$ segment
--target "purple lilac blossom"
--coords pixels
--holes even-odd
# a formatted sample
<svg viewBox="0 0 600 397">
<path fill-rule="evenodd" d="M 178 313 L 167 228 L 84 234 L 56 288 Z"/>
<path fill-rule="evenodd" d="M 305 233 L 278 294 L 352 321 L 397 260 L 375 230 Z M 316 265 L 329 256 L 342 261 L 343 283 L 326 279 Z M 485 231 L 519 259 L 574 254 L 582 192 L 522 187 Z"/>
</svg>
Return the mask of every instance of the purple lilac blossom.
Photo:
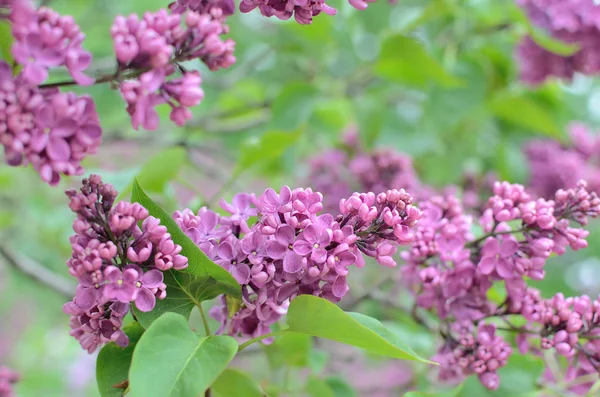
<svg viewBox="0 0 600 397">
<path fill-rule="evenodd" d="M 555 140 L 539 139 L 530 141 L 523 149 L 530 168 L 530 175 L 528 189 L 541 197 L 552 197 L 555 191 L 561 188 L 574 188 L 578 180 L 583 179 L 587 182 L 590 190 L 600 193 L 600 138 L 597 134 L 593 134 L 583 123 L 572 123 L 569 127 L 570 142 L 563 144 Z"/>
<path fill-rule="evenodd" d="M 92 58 L 90 53 L 84 50 L 81 46 L 85 37 L 71 16 L 61 16 L 50 8 L 44 7 L 35 10 L 27 0 L 12 1 L 12 11 L 10 17 L 14 39 L 12 54 L 15 60 L 23 66 L 22 76 L 25 81 L 32 85 L 39 85 L 48 79 L 48 69 L 60 66 L 65 66 L 79 85 L 89 85 L 94 83 L 94 79 L 82 73 L 89 67 Z"/>
<path fill-rule="evenodd" d="M 128 313 L 130 304 L 134 303 L 140 311 L 147 312 L 153 309 L 157 299 L 165 299 L 167 286 L 163 283 L 163 272 L 171 269 L 180 270 L 187 267 L 187 258 L 179 254 L 182 248 L 174 243 L 165 226 L 160 225 L 160 220 L 149 215 L 147 210 L 140 204 L 121 201 L 114 205 L 117 193 L 111 185 L 103 183 L 99 176 L 91 175 L 89 179 L 85 179 L 79 192 L 73 189 L 65 192 L 70 199 L 69 208 L 78 215 L 72 226 L 76 234 L 71 236 L 72 258 L 67 262 L 69 273 L 79 280 L 75 298 L 63 307 L 64 312 L 71 315 L 71 333 L 90 354 L 101 345 L 112 341 L 121 346 L 128 345 L 128 338 L 121 329 L 123 317 Z"/>
<path fill-rule="evenodd" d="M 242 286 L 242 306 L 230 317 L 226 299 L 222 298 L 221 304 L 211 309 L 211 315 L 223 324 L 219 332 L 246 338 L 253 338 L 270 332 L 270 326 L 285 314 L 290 300 L 301 294 L 313 294 L 338 303 L 348 291 L 346 277 L 351 266 L 365 266 L 364 256 L 374 257 L 383 266 L 396 266 L 392 257 L 398 245 L 409 244 L 413 237 L 411 231 L 421 216 L 421 211 L 412 205 L 412 197 L 403 190 L 389 190 L 384 193 L 356 193 L 339 202 L 339 214 L 322 213 L 322 195 L 309 188 L 292 190 L 285 185 L 279 192 L 269 188 L 260 196 L 237 194 L 232 204 L 221 202 L 222 207 L 232 216 L 221 216 L 203 207 L 195 215 L 190 209 L 175 213 L 174 218 L 183 231 L 214 261 L 230 271 Z M 256 217 L 256 221 L 251 227 L 247 223 L 251 217 Z"/>
<path fill-rule="evenodd" d="M 78 96 L 73 93 L 59 93 L 54 90 L 40 90 L 31 84 L 21 75 L 13 78 L 10 66 L 0 61 L 0 111 L 0 139 L 0 143 L 4 146 L 5 160 L 8 165 L 15 166 L 31 164 L 44 181 L 54 186 L 60 181 L 61 175 L 79 175 L 83 173 L 81 162 L 85 157 L 96 152 L 101 140 L 102 133 L 94 103 L 89 96 Z"/>
<path fill-rule="evenodd" d="M 574 344 L 578 341 L 572 334 L 581 331 L 581 322 L 562 309 L 571 303 L 562 304 L 559 296 L 551 304 L 558 309 L 544 309 L 550 319 L 541 318 L 535 305 L 540 298 L 527 289 L 526 279 L 541 280 L 545 276 L 544 265 L 551 254 L 563 255 L 568 247 L 574 250 L 586 248 L 588 232 L 584 228 L 590 217 L 597 218 L 600 214 L 600 199 L 595 192 L 588 192 L 586 183 L 580 180 L 575 188 L 555 191 L 554 200 L 536 199 L 526 192 L 523 186 L 506 182 L 496 182 L 486 208 L 478 221 L 485 235 L 477 239 L 471 232 L 474 217 L 466 215 L 458 199 L 453 196 L 438 196 L 419 203 L 424 215 L 414 231 L 414 241 L 410 249 L 401 254 L 407 264 L 402 268 L 405 285 L 415 293 L 415 310 L 423 309 L 430 310 L 443 320 L 440 330 L 445 342 L 435 358 L 441 363 L 440 379 L 446 381 L 459 381 L 465 376 L 476 373 L 483 385 L 490 389 L 498 388 L 499 380 L 496 370 L 505 365 L 511 350 L 491 326 L 484 323 L 486 318 L 521 313 L 527 320 L 542 323 L 542 348 L 555 347 L 558 353 L 567 356 L 574 354 Z M 494 282 L 503 282 L 508 300 L 499 306 L 488 300 L 488 293 Z M 556 310 L 562 318 L 553 317 L 552 310 Z M 545 333 L 556 334 L 551 341 Z M 595 313 L 588 318 L 595 320 Z"/>
<path fill-rule="evenodd" d="M 596 49 L 600 41 L 600 7 L 595 0 L 517 0 L 517 4 L 523 9 L 531 21 L 533 25 L 544 30 L 553 37 L 564 42 L 579 45 L 579 50 L 571 56 L 563 56 L 552 53 L 541 47 L 529 36 L 525 37 L 518 46 L 517 53 L 517 58 L 520 65 L 520 77 L 523 82 L 533 85 L 541 84 L 547 79 L 553 77 L 570 80 L 576 72 L 588 75 L 594 75 L 600 73 L 600 57 Z"/>
<path fill-rule="evenodd" d="M 20 379 L 20 375 L 15 371 L 7 367 L 2 366 L 0 369 L 0 397 L 15 397 L 17 396 L 14 390 L 14 386 Z"/>
<path fill-rule="evenodd" d="M 200 85 L 202 80 L 199 72 L 184 70 L 181 77 L 173 77 L 177 70 L 174 64 L 185 60 L 200 59 L 213 71 L 231 66 L 236 61 L 233 52 L 236 43 L 232 39 L 223 40 L 220 36 L 229 32 L 229 28 L 224 23 L 226 13 L 216 6 L 194 7 L 186 8 L 182 6 L 163 9 L 153 13 L 145 13 L 142 19 L 133 14 L 128 17 L 117 16 L 111 29 L 119 70 L 140 70 L 144 71 L 137 79 L 126 79 L 120 83 L 120 91 L 127 104 L 127 111 L 131 117 L 133 128 L 138 129 L 141 125 L 144 129 L 151 130 L 158 128 L 159 116 L 154 107 L 167 103 L 171 108 L 170 118 L 176 125 L 181 126 L 192 117 L 191 108 L 199 104 L 205 95 Z"/>
</svg>

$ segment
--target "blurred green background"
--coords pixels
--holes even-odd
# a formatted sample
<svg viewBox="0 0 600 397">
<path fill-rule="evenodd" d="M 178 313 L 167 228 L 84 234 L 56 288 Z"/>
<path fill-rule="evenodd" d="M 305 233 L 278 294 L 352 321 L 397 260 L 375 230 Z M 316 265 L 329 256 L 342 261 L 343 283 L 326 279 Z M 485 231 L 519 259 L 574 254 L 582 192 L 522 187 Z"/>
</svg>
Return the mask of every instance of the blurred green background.
<svg viewBox="0 0 600 397">
<path fill-rule="evenodd" d="M 520 85 L 513 47 L 530 28 L 512 1 L 482 0 L 399 0 L 398 5 L 379 0 L 361 13 L 340 0 L 330 3 L 340 11 L 336 16 L 318 15 L 310 27 L 263 17 L 257 12 L 233 15 L 228 21 L 236 47 L 237 64 L 230 69 L 210 73 L 199 61 L 186 66 L 201 69 L 205 101 L 194 110 L 195 119 L 184 128 L 176 128 L 168 119 L 168 108 L 164 108 L 159 131 L 133 131 L 120 94 L 105 84 L 76 90 L 94 96 L 105 133 L 99 155 L 85 160 L 86 173 L 99 173 L 126 196 L 131 179 L 137 174 L 145 188 L 169 210 L 216 203 L 219 197 L 229 198 L 237 191 L 259 192 L 268 187 L 305 185 L 310 157 L 339 143 L 341 134 L 348 126 L 357 125 L 362 143 L 368 148 L 389 147 L 411 154 L 422 181 L 438 186 L 456 183 L 466 170 L 481 173 L 494 170 L 500 178 L 525 184 L 529 175 L 521 150 L 522 143 L 538 136 L 565 140 L 565 124 L 576 119 L 595 127 L 600 120 L 600 91 L 596 81 L 579 75 L 570 83 L 552 82 L 535 89 Z M 68 317 L 60 309 L 68 298 L 19 271 L 4 257 L 0 259 L 0 363 L 16 368 L 24 375 L 16 390 L 20 396 L 96 396 L 94 356 L 88 356 L 68 334 Z M 34 170 L 1 166 L 0 171 L 0 246 L 36 275 L 72 285 L 65 263 L 70 254 L 69 238 L 73 218 L 63 191 L 78 184 L 78 178 L 64 179 L 56 189 L 43 184 Z M 352 396 L 344 387 L 349 382 L 359 389 L 358 396 L 400 396 L 400 385 L 422 385 L 425 374 L 412 378 L 404 363 L 378 370 L 382 363 L 373 358 L 350 357 L 348 351 L 336 351 L 338 359 L 329 361 L 320 349 L 292 363 L 294 380 L 308 384 L 308 394 L 318 396 L 324 374 L 337 374 L 326 383 L 336 396 Z M 108 71 L 115 66 L 109 30 L 115 15 L 154 11 L 167 5 L 169 1 L 54 0 L 47 3 L 61 13 L 72 15 L 87 35 L 84 47 L 94 54 L 93 70 Z M 546 296 L 556 291 L 598 293 L 600 289 L 590 276 L 600 271 L 600 246 L 596 243 L 599 232 L 593 232 L 588 250 L 553 260 L 542 288 Z M 401 311 L 367 299 L 360 309 L 391 323 L 400 334 L 411 337 L 422 351 L 432 352 L 433 336 L 424 335 Z M 502 395 L 535 382 L 537 364 L 515 356 L 502 376 L 512 377 L 498 393 L 484 392 L 471 382 L 471 396 Z M 359 296 L 374 280 L 393 275 L 395 271 L 373 267 L 355 275 L 350 295 Z M 282 377 L 286 374 L 267 375 L 268 362 L 277 367 L 277 357 L 248 353 L 236 365 L 257 368 L 260 379 Z M 369 378 L 369 371 L 400 382 L 389 387 L 393 394 L 375 394 L 382 381 L 371 384 L 351 376 L 358 371 Z M 69 77 L 59 72 L 51 77 L 55 82 Z M 306 383 L 303 376 L 312 371 L 318 376 Z M 562 47 L 550 41 L 545 44 L 555 50 Z M 39 267 L 52 272 L 40 274 Z"/>
</svg>

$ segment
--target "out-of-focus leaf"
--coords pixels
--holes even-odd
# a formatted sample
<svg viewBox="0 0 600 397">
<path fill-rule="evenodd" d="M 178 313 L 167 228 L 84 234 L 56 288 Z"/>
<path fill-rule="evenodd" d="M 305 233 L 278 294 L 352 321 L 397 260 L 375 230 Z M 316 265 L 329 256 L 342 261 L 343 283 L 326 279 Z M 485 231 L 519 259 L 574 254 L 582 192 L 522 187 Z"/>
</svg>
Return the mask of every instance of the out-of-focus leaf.
<svg viewBox="0 0 600 397">
<path fill-rule="evenodd" d="M 135 347 L 129 375 L 131 397 L 184 397 L 197 396 L 204 392 L 220 375 L 234 357 L 238 349 L 238 344 L 234 338 L 227 336 L 210 336 L 202 338 L 190 330 L 188 319 L 176 313 L 165 313 L 150 326 L 142 336 Z"/>
<path fill-rule="evenodd" d="M 304 334 L 289 332 L 285 332 L 271 344 L 264 346 L 271 368 L 276 369 L 286 365 L 298 367 L 303 367 L 308 365 L 310 352 L 312 351 L 312 340 L 311 336 Z"/>
<path fill-rule="evenodd" d="M 205 300 L 211 299 L 221 294 L 231 295 L 237 297 L 241 297 L 241 288 L 239 284 L 231 274 L 221 267 L 213 262 L 199 249 L 179 227 L 170 215 L 150 198 L 143 190 L 136 179 L 133 184 L 132 201 L 141 203 L 151 215 L 160 219 L 162 224 L 166 226 L 174 242 L 182 246 L 182 254 L 188 258 L 189 264 L 187 268 L 181 271 L 169 270 L 165 275 L 165 279 L 174 289 L 172 298 L 169 292 L 164 302 L 158 302 L 155 310 L 145 313 L 136 310 L 136 314 L 140 323 L 146 327 L 164 311 L 174 311 L 188 316 L 194 306 Z"/>
<path fill-rule="evenodd" d="M 11 51 L 12 45 L 14 39 L 11 32 L 11 24 L 5 18 L 4 20 L 0 19 L 0 53 L 1 59 L 10 65 L 13 63 L 13 59 Z"/>
<path fill-rule="evenodd" d="M 333 377 L 328 377 L 325 381 L 333 392 L 335 397 L 358 397 L 357 393 L 345 380 L 341 378 L 336 376 L 331 376 Z"/>
<path fill-rule="evenodd" d="M 370 352 L 405 360 L 413 360 L 428 363 L 433 363 L 420 357 L 415 353 L 377 320 L 373 318 L 357 313 L 347 313 L 334 304 L 324 299 L 310 295 L 301 295 L 294 299 L 290 305 L 287 316 L 287 320 L 290 331 L 297 332 L 337 341 L 362 348 Z"/>
<path fill-rule="evenodd" d="M 388 80 L 399 83 L 414 86 L 424 87 L 431 82 L 439 84 L 446 87 L 456 87 L 461 85 L 461 81 L 457 78 L 448 73 L 438 61 L 426 52 L 425 48 L 416 39 L 400 35 L 395 35 L 388 38 L 384 41 L 379 60 L 375 68 L 376 74 Z"/>
<path fill-rule="evenodd" d="M 517 95 L 506 92 L 501 92 L 494 96 L 489 103 L 489 107 L 495 115 L 504 120 L 524 128 L 539 132 L 554 138 L 560 138 L 563 134 L 560 127 L 549 111 L 541 105 L 535 102 L 523 95 Z"/>
<path fill-rule="evenodd" d="M 295 82 L 287 85 L 273 101 L 271 110 L 273 114 L 272 127 L 275 129 L 295 130 L 308 120 L 312 112 L 319 94 L 317 90 L 313 85 L 306 83 Z"/>
<path fill-rule="evenodd" d="M 296 142 L 300 135 L 300 131 L 291 132 L 277 131 L 269 131 L 258 137 L 251 138 L 241 145 L 240 152 L 240 156 L 235 173 L 237 174 L 247 169 L 260 164 L 264 164 L 274 160 L 282 156 L 288 148 L 289 148 Z"/>
<path fill-rule="evenodd" d="M 128 374 L 133 354 L 134 349 L 145 329 L 135 322 L 123 328 L 129 339 L 129 345 L 125 348 L 121 348 L 114 343 L 110 343 L 104 346 L 98 355 L 96 366 L 96 377 L 100 393 L 102 397 L 122 397 L 124 389 L 128 386 L 124 385 L 121 389 L 113 386 L 121 384 L 128 379 Z"/>
<path fill-rule="evenodd" d="M 167 183 L 175 178 L 186 160 L 187 156 L 185 149 L 182 147 L 172 147 L 162 151 L 147 161 L 140 171 L 137 176 L 138 181 L 147 191 L 152 192 L 162 193 Z"/>
<path fill-rule="evenodd" d="M 305 388 L 308 395 L 312 397 L 336 397 L 333 391 L 326 381 L 320 379 L 313 375 L 312 375 L 307 379 Z"/>
<path fill-rule="evenodd" d="M 315 349 L 311 349 L 309 354 L 308 365 L 311 369 L 313 373 L 318 374 L 322 373 L 326 366 L 329 360 L 330 354 L 322 350 Z"/>
<path fill-rule="evenodd" d="M 251 378 L 246 374 L 238 370 L 232 369 L 226 369 L 216 380 L 212 385 L 211 390 L 215 397 L 264 397 L 265 395 L 260 386 Z"/>
</svg>

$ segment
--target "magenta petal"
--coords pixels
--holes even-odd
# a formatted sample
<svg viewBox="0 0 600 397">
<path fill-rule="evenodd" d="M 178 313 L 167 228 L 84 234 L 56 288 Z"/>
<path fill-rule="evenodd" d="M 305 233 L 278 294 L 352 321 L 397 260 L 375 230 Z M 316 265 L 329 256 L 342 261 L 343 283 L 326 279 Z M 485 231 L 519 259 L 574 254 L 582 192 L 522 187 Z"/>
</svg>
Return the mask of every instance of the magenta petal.
<svg viewBox="0 0 600 397">
<path fill-rule="evenodd" d="M 311 224 L 304 229 L 303 234 L 303 238 L 308 241 L 313 243 L 318 241 L 319 239 L 318 237 L 319 231 L 318 227 L 312 224 Z"/>
<path fill-rule="evenodd" d="M 34 85 L 38 85 L 45 81 L 48 77 L 48 73 L 47 69 L 37 64 L 32 63 L 28 63 L 23 69 L 22 76 L 30 83 Z"/>
<path fill-rule="evenodd" d="M 89 145 L 101 138 L 102 134 L 102 129 L 97 125 L 92 124 L 88 124 L 80 127 L 79 129 L 78 138 L 83 142 Z"/>
<path fill-rule="evenodd" d="M 114 283 L 118 281 L 121 278 L 122 274 L 120 269 L 115 266 L 109 266 L 104 270 L 104 274 L 105 278 Z"/>
<path fill-rule="evenodd" d="M 293 249 L 297 254 L 305 256 L 309 255 L 312 251 L 313 249 L 313 245 L 307 241 L 303 240 L 297 240 L 293 245 Z"/>
<path fill-rule="evenodd" d="M 70 157 L 71 153 L 71 149 L 69 145 L 65 140 L 60 138 L 56 138 L 51 136 L 47 146 L 46 151 L 50 159 L 57 161 L 68 161 Z"/>
<path fill-rule="evenodd" d="M 280 245 L 278 242 L 274 241 L 268 241 L 266 247 L 266 251 L 268 255 L 269 256 L 274 259 L 281 259 L 285 257 L 288 250 L 285 246 Z"/>
<path fill-rule="evenodd" d="M 482 250 L 482 256 L 492 256 L 498 253 L 500 249 L 500 245 L 498 240 L 495 238 L 489 238 L 485 243 Z"/>
<path fill-rule="evenodd" d="M 515 274 L 514 268 L 511 262 L 506 260 L 500 259 L 497 264 L 496 269 L 496 270 L 499 276 L 505 279 L 514 278 Z"/>
<path fill-rule="evenodd" d="M 129 344 L 129 340 L 126 334 L 121 330 L 119 330 L 117 336 L 114 338 L 113 339 L 116 344 L 121 347 L 125 347 Z"/>
<path fill-rule="evenodd" d="M 248 283 L 250 278 L 250 269 L 248 265 L 241 263 L 243 264 L 238 264 L 234 266 L 231 270 L 231 273 L 233 276 L 238 282 L 239 283 L 243 285 Z"/>
<path fill-rule="evenodd" d="M 518 244 L 516 241 L 512 240 L 505 240 L 500 244 L 499 251 L 500 255 L 504 257 L 508 257 L 513 255 L 513 254 L 517 252 L 518 248 Z"/>
<path fill-rule="evenodd" d="M 327 258 L 327 251 L 323 248 L 316 248 L 318 249 L 314 249 L 311 256 L 311 260 L 318 264 L 325 262 Z"/>
<path fill-rule="evenodd" d="M 497 259 L 493 256 L 490 256 L 482 258 L 478 265 L 478 269 L 480 273 L 484 275 L 488 275 L 492 273 L 494 270 L 496 266 Z"/>
<path fill-rule="evenodd" d="M 147 272 L 143 275 L 141 280 L 143 287 L 148 288 L 158 288 L 162 284 L 164 279 L 163 274 L 161 271 L 154 269 Z"/>
<path fill-rule="evenodd" d="M 96 295 L 96 289 L 93 287 L 81 287 L 77 289 L 75 302 L 78 307 L 83 310 L 89 310 L 97 304 Z"/>
<path fill-rule="evenodd" d="M 281 245 L 286 246 L 290 244 L 294 241 L 295 235 L 295 229 L 288 225 L 283 225 L 276 230 L 275 237 L 276 239 Z"/>
<path fill-rule="evenodd" d="M 338 298 L 342 298 L 346 293 L 348 289 L 348 288 L 345 277 L 341 276 L 337 278 L 333 284 L 332 289 L 333 294 Z"/>
<path fill-rule="evenodd" d="M 75 121 L 71 119 L 63 119 L 58 122 L 52 129 L 51 136 L 54 137 L 58 137 L 62 138 L 72 136 L 76 129 L 77 125 Z"/>
<path fill-rule="evenodd" d="M 296 273 L 303 269 L 303 258 L 292 251 L 288 251 L 288 252 L 284 258 L 283 263 L 283 268 L 285 272 L 292 273 Z"/>
<path fill-rule="evenodd" d="M 137 295 L 135 302 L 136 306 L 139 310 L 143 312 L 147 312 L 151 311 L 154 307 L 156 303 L 156 298 L 154 294 L 150 290 L 146 288 L 140 288 Z"/>
</svg>

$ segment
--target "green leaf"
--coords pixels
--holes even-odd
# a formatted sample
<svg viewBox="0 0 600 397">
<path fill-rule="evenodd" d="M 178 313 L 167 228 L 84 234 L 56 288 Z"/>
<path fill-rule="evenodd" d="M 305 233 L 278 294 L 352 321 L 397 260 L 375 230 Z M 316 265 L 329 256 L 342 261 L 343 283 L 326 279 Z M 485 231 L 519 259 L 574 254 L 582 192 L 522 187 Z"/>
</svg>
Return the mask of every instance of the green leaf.
<svg viewBox="0 0 600 397">
<path fill-rule="evenodd" d="M 11 31 L 11 24 L 6 19 L 4 20 L 0 19 L 0 53 L 1 59 L 8 63 L 8 64 L 12 64 L 14 60 L 11 51 L 12 45 L 14 38 Z"/>
<path fill-rule="evenodd" d="M 165 313 L 151 325 L 141 337 L 135 348 L 129 374 L 131 397 L 183 397 L 198 396 L 205 391 L 226 368 L 237 352 L 238 346 L 234 338 L 227 336 L 210 336 L 202 338 L 190 330 L 187 318 L 175 313 Z"/>
<path fill-rule="evenodd" d="M 415 391 L 406 393 L 403 397 L 457 397 L 460 392 L 463 386 L 464 385 L 459 385 L 453 389 L 444 391 L 434 392 L 423 392 Z"/>
<path fill-rule="evenodd" d="M 395 35 L 388 38 L 384 41 L 380 57 L 378 62 L 375 67 L 376 74 L 384 78 L 397 83 L 425 87 L 430 81 L 446 87 L 454 87 L 462 85 L 462 81 L 448 73 L 436 59 L 429 55 L 421 44 L 416 39 L 400 35 Z"/>
<path fill-rule="evenodd" d="M 362 348 L 370 352 L 390 357 L 407 360 L 412 360 L 434 364 L 433 362 L 421 358 L 402 342 L 376 319 L 357 313 L 347 313 L 334 304 L 324 299 L 310 295 L 301 295 L 294 299 L 290 305 L 287 316 L 287 321 L 290 331 L 297 332 L 337 341 Z"/>
<path fill-rule="evenodd" d="M 129 339 L 129 345 L 125 348 L 121 348 L 114 343 L 110 343 L 104 346 L 98 355 L 96 367 L 96 375 L 98 387 L 101 397 L 121 397 L 125 389 L 112 387 L 127 380 L 134 349 L 138 341 L 144 332 L 144 330 L 139 324 L 134 322 L 123 328 Z"/>
<path fill-rule="evenodd" d="M 336 397 L 333 391 L 326 381 L 320 379 L 313 375 L 312 375 L 307 379 L 305 388 L 308 395 L 314 397 Z"/>
<path fill-rule="evenodd" d="M 332 376 L 325 379 L 326 382 L 333 392 L 335 397 L 358 397 L 357 393 L 345 380 L 340 377 L 336 376 Z"/>
<path fill-rule="evenodd" d="M 513 94 L 505 92 L 496 94 L 489 103 L 489 107 L 496 116 L 504 120 L 524 128 L 539 132 L 554 138 L 561 138 L 563 133 L 560 127 L 549 111 L 541 105 L 522 95 Z"/>
<path fill-rule="evenodd" d="M 286 85 L 276 98 L 272 102 L 272 112 L 273 116 L 272 127 L 276 129 L 286 129 L 293 130 L 299 128 L 303 123 L 307 121 L 311 114 L 317 98 L 320 93 L 313 85 L 305 82 L 293 82 Z"/>
<path fill-rule="evenodd" d="M 257 383 L 246 374 L 238 370 L 232 369 L 226 369 L 217 379 L 212 385 L 211 390 L 215 397 L 264 397 L 265 394 Z"/>
<path fill-rule="evenodd" d="M 149 197 L 135 179 L 133 184 L 132 201 L 141 203 L 151 215 L 160 219 L 162 224 L 166 226 L 174 242 L 182 246 L 182 254 L 188 258 L 189 264 L 187 268 L 181 271 L 171 270 L 165 273 L 165 282 L 169 287 L 166 299 L 157 301 L 157 305 L 153 311 L 145 313 L 136 310 L 136 315 L 141 324 L 146 327 L 163 313 L 167 311 L 174 311 L 188 317 L 194 306 L 205 300 L 212 299 L 221 294 L 231 295 L 235 297 L 241 297 L 241 287 L 231 274 L 208 258 L 179 227 L 170 215 Z"/>
<path fill-rule="evenodd" d="M 247 169 L 261 163 L 267 163 L 280 157 L 297 141 L 301 134 L 300 131 L 291 132 L 279 131 L 269 131 L 258 137 L 252 137 L 240 146 L 240 157 L 236 167 L 234 174 L 238 174 Z"/>
<path fill-rule="evenodd" d="M 305 334 L 289 332 L 286 332 L 280 335 L 271 345 L 263 345 L 271 368 L 276 369 L 286 365 L 296 367 L 304 367 L 308 365 L 311 351 L 312 351 L 312 340 L 311 336 Z"/>
</svg>

